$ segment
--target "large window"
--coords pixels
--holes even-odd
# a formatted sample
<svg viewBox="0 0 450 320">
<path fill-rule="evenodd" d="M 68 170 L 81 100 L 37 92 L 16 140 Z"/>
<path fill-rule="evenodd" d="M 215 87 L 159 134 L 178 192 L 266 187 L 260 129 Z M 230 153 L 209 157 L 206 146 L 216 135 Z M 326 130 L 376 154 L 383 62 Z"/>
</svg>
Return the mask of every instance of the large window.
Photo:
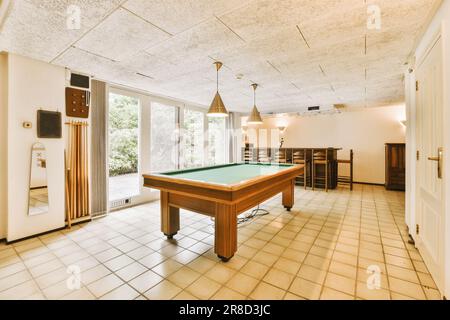
<svg viewBox="0 0 450 320">
<path fill-rule="evenodd" d="M 179 153 L 177 141 L 177 131 L 178 109 L 177 107 L 169 106 L 153 102 L 151 104 L 151 168 L 152 172 L 160 172 L 174 170 L 178 169 L 178 155 Z"/>
<path fill-rule="evenodd" d="M 110 93 L 109 100 L 109 200 L 114 201 L 138 195 L 140 193 L 138 172 L 139 168 L 139 116 L 140 100 L 134 97 Z"/>
<path fill-rule="evenodd" d="M 227 162 L 226 157 L 226 148 L 228 145 L 226 139 L 226 118 L 209 118 L 208 121 L 208 165 L 216 165 L 223 164 Z"/>
<path fill-rule="evenodd" d="M 182 156 L 181 160 L 184 168 L 192 168 L 199 167 L 203 165 L 204 151 L 204 147 L 205 115 L 203 112 L 189 109 L 184 109 L 184 117 L 182 143 L 181 147 L 182 149 Z"/>
</svg>

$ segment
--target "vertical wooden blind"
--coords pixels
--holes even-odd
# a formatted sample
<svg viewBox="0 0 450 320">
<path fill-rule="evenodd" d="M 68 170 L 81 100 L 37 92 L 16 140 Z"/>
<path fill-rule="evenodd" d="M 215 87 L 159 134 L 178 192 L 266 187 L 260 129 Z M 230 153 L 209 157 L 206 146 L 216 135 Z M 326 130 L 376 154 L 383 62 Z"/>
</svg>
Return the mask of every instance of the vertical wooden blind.
<svg viewBox="0 0 450 320">
<path fill-rule="evenodd" d="M 69 149 L 66 166 L 67 168 L 66 189 L 67 205 L 67 218 L 69 226 L 74 220 L 90 216 L 89 207 L 89 189 L 88 146 L 88 125 L 86 122 L 78 121 L 71 121 L 66 123 L 69 127 Z"/>
</svg>

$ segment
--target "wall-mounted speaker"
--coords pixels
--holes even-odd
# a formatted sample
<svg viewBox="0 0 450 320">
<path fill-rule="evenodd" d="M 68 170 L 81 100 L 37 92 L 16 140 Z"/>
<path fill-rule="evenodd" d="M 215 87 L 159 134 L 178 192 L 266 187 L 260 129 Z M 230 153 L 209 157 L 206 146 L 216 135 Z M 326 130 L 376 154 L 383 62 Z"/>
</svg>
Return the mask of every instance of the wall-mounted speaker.
<svg viewBox="0 0 450 320">
<path fill-rule="evenodd" d="M 76 87 L 88 89 L 90 89 L 90 77 L 88 76 L 72 73 L 71 76 L 70 81 L 70 85 Z"/>
</svg>

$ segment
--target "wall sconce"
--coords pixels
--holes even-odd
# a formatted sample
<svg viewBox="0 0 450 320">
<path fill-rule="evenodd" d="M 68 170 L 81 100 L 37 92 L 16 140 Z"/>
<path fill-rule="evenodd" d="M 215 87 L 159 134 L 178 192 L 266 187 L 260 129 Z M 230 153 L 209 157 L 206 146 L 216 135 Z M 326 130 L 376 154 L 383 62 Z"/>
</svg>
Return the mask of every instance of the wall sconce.
<svg viewBox="0 0 450 320">
<path fill-rule="evenodd" d="M 287 128 L 286 126 L 279 126 L 277 127 L 280 132 L 280 134 L 284 134 Z"/>
<path fill-rule="evenodd" d="M 400 121 L 400 122 L 406 129 L 407 125 L 407 121 L 405 120 Z"/>
<path fill-rule="evenodd" d="M 248 129 L 248 127 L 246 126 L 242 126 L 241 128 L 243 133 L 246 134 Z"/>
</svg>

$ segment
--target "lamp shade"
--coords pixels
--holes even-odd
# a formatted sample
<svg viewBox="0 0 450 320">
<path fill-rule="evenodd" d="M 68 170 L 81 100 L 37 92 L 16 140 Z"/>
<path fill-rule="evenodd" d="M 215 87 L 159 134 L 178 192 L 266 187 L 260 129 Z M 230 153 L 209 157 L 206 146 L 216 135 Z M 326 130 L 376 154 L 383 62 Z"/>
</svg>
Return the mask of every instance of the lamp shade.
<svg viewBox="0 0 450 320">
<path fill-rule="evenodd" d="M 247 121 L 247 123 L 252 124 L 262 124 L 263 122 L 262 118 L 260 114 L 260 113 L 255 105 Z"/>
<path fill-rule="evenodd" d="M 212 102 L 208 112 L 207 115 L 209 117 L 228 117 L 228 112 L 218 91 L 216 94 Z"/>
</svg>

